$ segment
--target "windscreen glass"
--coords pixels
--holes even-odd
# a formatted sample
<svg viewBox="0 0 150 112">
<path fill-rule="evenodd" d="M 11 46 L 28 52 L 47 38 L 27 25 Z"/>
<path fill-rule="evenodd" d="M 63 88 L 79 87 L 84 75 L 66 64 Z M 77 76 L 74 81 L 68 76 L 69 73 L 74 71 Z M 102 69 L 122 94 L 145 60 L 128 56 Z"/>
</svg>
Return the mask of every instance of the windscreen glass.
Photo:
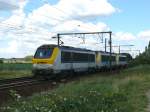
<svg viewBox="0 0 150 112">
<path fill-rule="evenodd" d="M 34 58 L 50 58 L 52 54 L 53 50 L 52 48 L 38 48 L 35 54 Z"/>
</svg>

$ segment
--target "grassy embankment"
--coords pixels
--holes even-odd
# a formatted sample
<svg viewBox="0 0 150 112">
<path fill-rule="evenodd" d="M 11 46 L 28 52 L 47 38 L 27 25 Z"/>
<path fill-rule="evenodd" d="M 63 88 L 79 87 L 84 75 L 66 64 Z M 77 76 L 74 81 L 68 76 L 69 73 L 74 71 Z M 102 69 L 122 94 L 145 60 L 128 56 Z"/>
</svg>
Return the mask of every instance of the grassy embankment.
<svg viewBox="0 0 150 112">
<path fill-rule="evenodd" d="M 94 74 L 89 76 L 90 77 L 82 77 L 78 80 L 70 82 L 72 83 L 64 84 L 60 85 L 58 88 L 48 92 L 46 92 L 39 94 L 34 95 L 31 97 L 24 99 L 26 98 L 20 98 L 16 95 L 15 101 L 9 104 L 4 108 L 7 109 L 3 112 L 16 112 L 14 111 L 21 112 L 145 112 L 145 109 L 148 103 L 148 100 L 146 96 L 146 92 L 150 89 L 150 66 L 146 65 L 148 66 L 140 66 L 132 68 L 127 69 L 117 74 L 109 75 L 109 73 Z"/>
<path fill-rule="evenodd" d="M 13 63 L 11 64 L 7 63 L 9 64 L 3 63 L 5 64 L 0 64 L 0 81 L 2 79 L 6 79 L 13 78 L 22 77 L 31 76 L 32 75 L 31 71 L 32 67 L 32 64 L 25 64 Z"/>
</svg>

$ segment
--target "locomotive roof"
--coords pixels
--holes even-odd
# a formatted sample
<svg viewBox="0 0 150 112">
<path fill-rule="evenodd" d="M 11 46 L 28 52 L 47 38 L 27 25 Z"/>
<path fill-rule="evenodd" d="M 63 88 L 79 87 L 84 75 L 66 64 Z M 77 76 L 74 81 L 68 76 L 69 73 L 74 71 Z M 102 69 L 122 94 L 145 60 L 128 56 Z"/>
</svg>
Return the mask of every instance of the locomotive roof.
<svg viewBox="0 0 150 112">
<path fill-rule="evenodd" d="M 39 47 L 40 48 L 50 48 L 59 47 L 61 49 L 73 50 L 86 51 L 90 51 L 94 52 L 95 51 L 83 48 L 79 48 L 68 46 L 59 46 L 52 44 L 46 44 Z"/>
<path fill-rule="evenodd" d="M 98 52 L 106 54 L 110 54 L 110 52 L 100 51 L 96 51 L 94 52 Z M 116 54 L 118 53 L 113 53 L 112 51 L 112 54 Z"/>
<path fill-rule="evenodd" d="M 67 46 L 59 46 L 60 50 L 61 49 L 73 50 L 84 51 L 88 51 L 93 52 L 95 51 L 83 48 L 79 48 Z"/>
<path fill-rule="evenodd" d="M 98 52 L 105 54 L 109 54 L 111 52 L 100 51 L 96 51 L 83 48 L 79 48 L 68 46 L 58 46 L 54 44 L 45 44 L 39 47 L 40 48 L 50 48 L 59 47 L 61 49 L 74 50 L 85 51 Z M 112 55 L 116 55 L 118 53 L 112 53 Z M 120 56 L 124 56 L 126 55 L 120 54 Z"/>
</svg>

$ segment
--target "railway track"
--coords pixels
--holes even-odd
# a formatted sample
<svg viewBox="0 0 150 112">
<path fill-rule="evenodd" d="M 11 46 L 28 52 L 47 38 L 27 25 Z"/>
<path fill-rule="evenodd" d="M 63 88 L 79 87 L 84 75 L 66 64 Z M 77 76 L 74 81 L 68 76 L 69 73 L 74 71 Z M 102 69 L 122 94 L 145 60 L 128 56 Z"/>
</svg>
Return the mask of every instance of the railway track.
<svg viewBox="0 0 150 112">
<path fill-rule="evenodd" d="M 50 80 L 46 80 L 42 78 L 28 77 L 16 78 L 12 79 L 8 79 L 0 80 L 0 91 L 3 90 L 9 89 L 13 88 L 18 87 L 29 85 L 39 84 L 43 82 L 50 82 L 50 84 L 55 85 L 55 83 L 63 83 L 67 81 L 76 79 L 77 77 L 76 75 L 76 78 L 74 77 L 65 78 L 65 80 L 60 79 L 62 78 L 58 79 Z M 120 72 L 117 70 L 118 71 L 114 70 L 110 71 L 114 73 L 115 72 Z M 106 72 L 105 70 L 104 72 Z M 103 73 L 102 71 L 101 73 Z"/>
<path fill-rule="evenodd" d="M 10 83 L 11 82 L 24 80 L 33 79 L 33 77 L 21 77 L 19 78 L 6 79 L 1 79 L 0 81 L 0 85 L 4 83 Z"/>
<path fill-rule="evenodd" d="M 12 88 L 25 86 L 29 85 L 38 84 L 42 82 L 42 81 L 46 81 L 43 79 L 38 79 L 31 77 L 22 77 L 22 78 L 8 79 L 4 80 L 0 80 L 0 92 L 2 90 L 11 89 Z"/>
</svg>

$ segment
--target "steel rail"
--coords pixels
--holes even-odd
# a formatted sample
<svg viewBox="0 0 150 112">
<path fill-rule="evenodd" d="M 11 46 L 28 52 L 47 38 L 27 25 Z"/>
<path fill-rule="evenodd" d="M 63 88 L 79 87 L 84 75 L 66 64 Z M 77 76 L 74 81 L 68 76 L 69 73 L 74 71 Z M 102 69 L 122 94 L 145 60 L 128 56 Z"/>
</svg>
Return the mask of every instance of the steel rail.
<svg viewBox="0 0 150 112">
<path fill-rule="evenodd" d="M 4 90 L 13 88 L 18 87 L 29 85 L 32 85 L 40 83 L 45 80 L 43 79 L 28 79 L 30 80 L 26 80 L 22 81 L 24 80 L 16 81 L 16 80 L 13 82 L 8 83 L 8 82 L 0 85 L 0 90 Z"/>
<path fill-rule="evenodd" d="M 33 79 L 33 77 L 18 77 L 20 78 L 16 78 L 4 79 L 0 79 L 0 84 L 8 83 L 17 81 L 26 80 Z"/>
</svg>

